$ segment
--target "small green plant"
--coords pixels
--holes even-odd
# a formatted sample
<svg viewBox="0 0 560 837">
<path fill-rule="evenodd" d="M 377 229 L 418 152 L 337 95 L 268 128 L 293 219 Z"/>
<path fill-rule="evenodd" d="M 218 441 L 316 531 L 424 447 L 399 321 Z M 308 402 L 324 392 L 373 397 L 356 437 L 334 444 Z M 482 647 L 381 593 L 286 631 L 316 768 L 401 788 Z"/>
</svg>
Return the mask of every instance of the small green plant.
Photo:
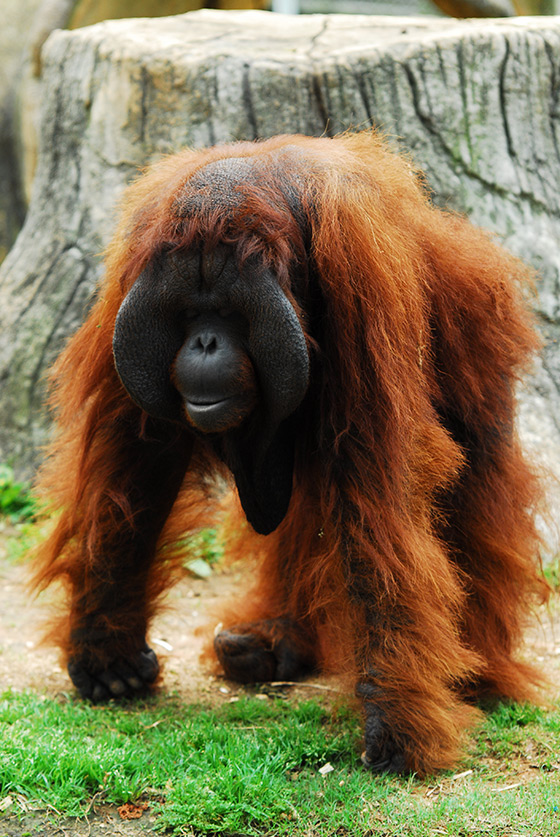
<svg viewBox="0 0 560 837">
<path fill-rule="evenodd" d="M 557 557 L 544 567 L 544 573 L 545 577 L 555 592 L 560 592 L 560 557 Z"/>
<path fill-rule="evenodd" d="M 211 574 L 212 565 L 220 561 L 223 556 L 224 550 L 218 534 L 217 530 L 212 528 L 205 528 L 189 536 L 185 539 L 183 544 L 187 558 L 185 565 L 188 570 L 199 577 L 206 577 Z"/>
<path fill-rule="evenodd" d="M 10 521 L 14 523 L 32 519 L 36 513 L 36 502 L 31 493 L 28 486 L 15 480 L 13 469 L 8 464 L 0 464 L 0 514 L 9 518 Z"/>
<path fill-rule="evenodd" d="M 47 526 L 43 525 L 39 525 L 32 521 L 26 521 L 16 524 L 15 534 L 8 537 L 6 543 L 6 557 L 10 562 L 15 563 L 25 560 L 36 546 L 46 535 Z"/>
</svg>

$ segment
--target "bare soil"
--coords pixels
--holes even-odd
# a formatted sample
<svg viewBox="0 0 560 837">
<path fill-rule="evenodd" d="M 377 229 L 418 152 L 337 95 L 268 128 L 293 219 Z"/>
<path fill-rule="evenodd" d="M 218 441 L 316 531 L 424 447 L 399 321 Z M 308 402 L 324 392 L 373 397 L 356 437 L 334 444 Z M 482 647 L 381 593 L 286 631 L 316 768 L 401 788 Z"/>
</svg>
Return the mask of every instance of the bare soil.
<svg viewBox="0 0 560 837">
<path fill-rule="evenodd" d="M 232 596 L 242 595 L 249 581 L 242 570 L 214 571 L 208 579 L 185 577 L 169 594 L 164 611 L 156 619 L 149 640 L 164 667 L 163 689 L 176 693 L 186 702 L 221 703 L 242 692 L 243 688 L 227 681 L 217 673 L 209 662 L 200 659 L 203 648 L 218 621 L 219 602 Z M 70 680 L 60 664 L 55 650 L 40 646 L 41 624 L 48 611 L 48 596 L 33 601 L 26 589 L 27 567 L 7 561 L 6 541 L 12 533 L 7 526 L 0 534 L 0 690 L 33 690 L 51 697 L 71 689 Z M 18 800 L 20 812 L 17 816 L 12 812 L 16 805 L 10 806 L 2 814 L 0 798 L 0 837 L 91 837 L 153 834 L 153 816 L 148 808 L 139 819 L 123 820 L 115 808 L 93 804 L 88 819 L 79 821 L 62 820 L 44 811 L 38 812 L 28 809 L 22 818 L 21 808 L 25 806 L 24 800 Z M 538 664 L 550 680 L 552 699 L 560 698 L 560 608 L 555 601 L 549 610 L 541 612 L 527 633 L 525 657 Z M 331 687 L 336 690 L 336 683 L 322 677 L 316 677 L 294 688 L 296 696 L 320 695 Z"/>
<path fill-rule="evenodd" d="M 223 699 L 225 687 L 232 693 L 237 689 L 234 684 L 225 685 L 225 680 L 216 677 L 211 664 L 200 660 L 203 648 L 218 621 L 212 614 L 219 601 L 241 588 L 243 581 L 239 571 L 215 572 L 208 578 L 185 577 L 169 593 L 162 612 L 155 621 L 149 639 L 164 670 L 163 682 L 166 690 L 176 692 L 186 701 Z M 50 696 L 69 691 L 72 687 L 65 669 L 60 665 L 57 650 L 41 644 L 41 636 L 50 611 L 48 592 L 34 599 L 26 589 L 28 571 L 25 565 L 10 563 L 2 559 L 0 545 L 0 690 L 8 689 L 17 690 L 31 689 Z"/>
</svg>

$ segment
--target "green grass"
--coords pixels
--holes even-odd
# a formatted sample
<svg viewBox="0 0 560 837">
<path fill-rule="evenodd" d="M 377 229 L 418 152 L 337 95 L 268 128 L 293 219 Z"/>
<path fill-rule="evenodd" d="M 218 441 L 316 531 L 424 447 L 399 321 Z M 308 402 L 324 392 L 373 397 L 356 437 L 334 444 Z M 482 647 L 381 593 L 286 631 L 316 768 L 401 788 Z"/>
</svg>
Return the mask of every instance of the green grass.
<svg viewBox="0 0 560 837">
<path fill-rule="evenodd" d="M 223 558 L 224 552 L 223 546 L 219 534 L 215 528 L 204 528 L 199 531 L 185 538 L 182 544 L 184 549 L 186 558 L 185 562 L 185 566 L 193 575 L 201 577 L 206 577 L 212 573 L 212 566 L 218 562 Z"/>
<path fill-rule="evenodd" d="M 553 590 L 560 593 L 560 558 L 556 557 L 545 565 L 544 570 L 544 575 Z"/>
<path fill-rule="evenodd" d="M 64 696 L 56 702 L 33 694 L 4 693 L 0 701 L 0 797 L 19 796 L 67 815 L 84 815 L 93 797 L 115 804 L 145 798 L 159 813 L 158 824 L 177 833 L 236 835 L 292 835 L 296 837 L 371 837 L 375 835 L 455 835 L 459 837 L 486 835 L 526 835 L 532 837 L 560 836 L 560 772 L 558 768 L 560 709 L 546 711 L 532 707 L 502 705 L 488 716 L 465 762 L 456 772 L 471 771 L 467 775 L 443 774 L 430 781 L 370 775 L 359 764 L 359 720 L 352 710 L 343 707 L 333 714 L 316 701 L 299 702 L 249 697 L 212 709 L 181 704 L 176 698 L 161 696 L 136 705 L 94 707 Z M 318 770 L 328 761 L 335 769 L 323 777 Z"/>
<path fill-rule="evenodd" d="M 24 558 L 42 535 L 42 528 L 35 524 L 34 519 L 37 512 L 37 502 L 26 483 L 16 481 L 12 468 L 6 464 L 0 463 L 0 531 L 7 531 L 11 533 L 5 539 L 5 552 L 9 560 L 14 562 Z"/>
<path fill-rule="evenodd" d="M 32 519 L 36 512 L 36 502 L 31 493 L 29 487 L 26 483 L 16 482 L 12 468 L 6 464 L 0 464 L 0 515 L 4 515 L 13 523 L 18 523 L 23 521 Z"/>
</svg>

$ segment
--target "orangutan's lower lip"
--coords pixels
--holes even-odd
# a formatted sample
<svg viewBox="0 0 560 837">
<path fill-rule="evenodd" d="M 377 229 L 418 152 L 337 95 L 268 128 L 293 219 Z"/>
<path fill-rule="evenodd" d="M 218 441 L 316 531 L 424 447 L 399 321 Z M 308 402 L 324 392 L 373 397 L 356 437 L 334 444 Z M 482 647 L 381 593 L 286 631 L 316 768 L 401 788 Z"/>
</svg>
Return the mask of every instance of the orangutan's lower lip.
<svg viewBox="0 0 560 837">
<path fill-rule="evenodd" d="M 189 422 L 196 428 L 203 432 L 220 432 L 229 427 L 237 425 L 245 413 L 245 411 L 236 410 L 236 396 L 230 396 L 213 400 L 197 400 L 187 399 L 184 403 Z"/>
<path fill-rule="evenodd" d="M 231 396 L 216 400 L 206 400 L 208 401 L 199 400 L 195 401 L 191 400 L 186 401 L 185 405 L 188 411 L 199 412 L 210 411 L 213 409 L 220 408 L 231 401 Z"/>
</svg>

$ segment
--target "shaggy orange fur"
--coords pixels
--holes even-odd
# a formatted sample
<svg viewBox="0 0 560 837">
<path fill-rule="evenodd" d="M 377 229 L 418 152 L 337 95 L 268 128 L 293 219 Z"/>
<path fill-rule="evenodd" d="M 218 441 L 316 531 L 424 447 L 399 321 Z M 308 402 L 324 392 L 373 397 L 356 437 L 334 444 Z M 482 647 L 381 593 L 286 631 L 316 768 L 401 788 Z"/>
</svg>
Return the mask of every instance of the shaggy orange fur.
<svg viewBox="0 0 560 837">
<path fill-rule="evenodd" d="M 67 585 L 70 609 L 51 634 L 69 657 L 86 650 L 103 663 L 109 654 L 129 654 L 150 625 L 156 599 L 173 579 L 180 535 L 207 523 L 216 504 L 210 476 L 222 470 L 203 440 L 172 424 L 155 426 L 127 396 L 114 368 L 111 345 L 116 313 L 129 288 L 164 243 L 183 250 L 203 240 L 208 248 L 221 241 L 235 247 L 240 263 L 258 252 L 270 265 L 303 324 L 314 364 L 306 418 L 298 432 L 292 500 L 282 524 L 271 535 L 257 536 L 239 514 L 229 522 L 231 553 L 259 560 L 258 585 L 230 618 L 232 623 L 289 616 L 300 626 L 321 668 L 375 683 L 376 698 L 410 769 L 421 774 L 452 765 L 458 757 L 463 730 L 476 719 L 471 697 L 486 692 L 519 700 L 530 697 L 538 675 L 516 657 L 530 605 L 547 594 L 539 572 L 539 541 L 534 518 L 541 491 L 512 427 L 515 383 L 539 345 L 519 287 L 529 278 L 527 268 L 466 221 L 430 205 L 421 178 L 405 158 L 390 151 L 384 141 L 369 132 L 331 139 L 294 136 L 179 153 L 156 164 L 126 192 L 119 226 L 106 257 L 106 275 L 91 313 L 60 357 L 53 371 L 52 403 L 60 426 L 40 475 L 40 489 L 59 513 L 53 533 L 40 549 L 37 582 L 40 588 L 59 578 Z M 234 157 L 259 157 L 264 177 L 245 188 L 243 210 L 233 215 L 216 210 L 194 220 L 177 214 L 177 197 L 186 182 L 209 162 Z M 138 499 L 135 485 L 154 469 L 160 477 L 162 460 L 169 463 L 169 483 Z M 299 195 L 308 228 L 307 238 L 284 198 L 291 189 Z M 111 648 L 95 646 L 92 622 L 112 638 Z M 279 183 L 278 168 L 290 156 Z"/>
</svg>

